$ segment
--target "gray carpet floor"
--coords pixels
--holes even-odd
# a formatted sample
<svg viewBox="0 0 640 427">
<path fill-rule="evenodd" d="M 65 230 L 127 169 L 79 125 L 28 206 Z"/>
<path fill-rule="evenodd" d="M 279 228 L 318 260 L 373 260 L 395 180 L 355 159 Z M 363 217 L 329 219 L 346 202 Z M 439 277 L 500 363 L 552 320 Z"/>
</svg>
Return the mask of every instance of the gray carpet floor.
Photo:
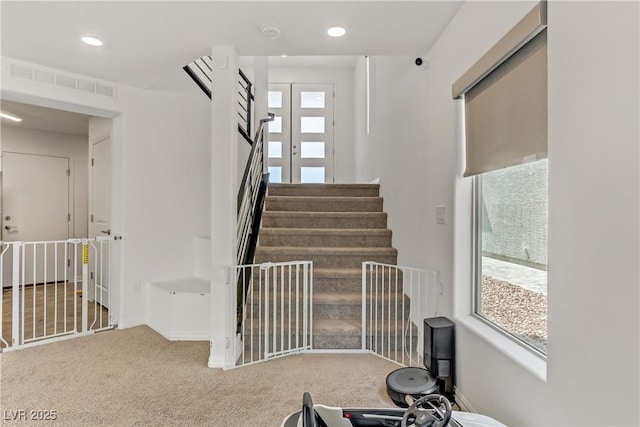
<svg viewBox="0 0 640 427">
<path fill-rule="evenodd" d="M 355 407 L 369 406 L 394 407 L 386 392 L 385 376 L 399 366 L 372 355 L 352 354 L 314 354 L 296 355 L 242 368 L 226 371 L 206 367 L 209 351 L 208 342 L 169 342 L 146 326 L 123 330 L 113 330 L 86 337 L 0 354 L 0 425 L 54 424 L 64 426 L 278 426 L 286 415 L 299 409 L 304 391 L 310 391 L 315 402 L 332 406 Z M 56 411 L 56 421 L 11 421 L 12 413 L 25 410 L 28 417 L 32 411 Z"/>
</svg>

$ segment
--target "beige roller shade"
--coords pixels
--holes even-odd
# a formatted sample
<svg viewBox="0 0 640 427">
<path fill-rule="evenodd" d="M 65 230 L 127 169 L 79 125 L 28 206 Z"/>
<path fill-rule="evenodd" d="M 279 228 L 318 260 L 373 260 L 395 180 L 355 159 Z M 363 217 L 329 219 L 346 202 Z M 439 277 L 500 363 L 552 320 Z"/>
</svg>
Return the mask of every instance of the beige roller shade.
<svg viewBox="0 0 640 427">
<path fill-rule="evenodd" d="M 547 52 L 546 31 L 543 31 L 525 45 L 465 93 L 466 165 L 464 176 L 470 176 L 523 163 L 528 160 L 547 158 Z"/>
<path fill-rule="evenodd" d="M 547 24 L 546 1 L 541 1 L 493 47 L 452 85 L 453 98 L 465 98 L 466 168 L 463 176 L 470 176 L 547 157 L 547 41 L 546 32 Z"/>
</svg>

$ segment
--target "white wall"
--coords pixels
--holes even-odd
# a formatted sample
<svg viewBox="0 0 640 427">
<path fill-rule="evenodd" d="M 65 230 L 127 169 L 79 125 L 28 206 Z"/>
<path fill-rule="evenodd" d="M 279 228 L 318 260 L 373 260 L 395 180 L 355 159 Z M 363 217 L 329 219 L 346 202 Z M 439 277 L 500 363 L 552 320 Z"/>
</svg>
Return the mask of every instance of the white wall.
<svg viewBox="0 0 640 427">
<path fill-rule="evenodd" d="M 195 87 L 189 91 L 147 90 L 117 85 L 115 99 L 77 92 L 54 86 L 12 77 L 7 69 L 14 60 L 2 57 L 2 98 L 6 99 L 104 117 L 113 118 L 112 139 L 112 234 L 124 238 L 115 243 L 112 254 L 119 262 L 113 265 L 112 279 L 119 292 L 118 327 L 128 327 L 144 323 L 146 306 L 144 287 L 150 282 L 194 276 L 195 270 L 195 238 L 210 234 L 210 184 L 211 109 L 210 100 Z M 75 76 L 84 79 L 88 76 Z"/>
<path fill-rule="evenodd" d="M 549 2 L 549 271 L 548 358 L 546 363 L 470 318 L 470 180 L 461 178 L 460 104 L 451 99 L 451 84 L 532 8 L 533 2 L 466 2 L 426 57 L 430 65 L 426 73 L 420 76 L 409 58 L 372 57 L 372 132 L 368 138 L 362 132 L 362 122 L 357 125 L 358 178 L 365 180 L 380 177 L 400 262 L 440 269 L 445 288 L 445 311 L 457 321 L 458 398 L 471 408 L 495 417 L 509 425 L 640 425 L 639 358 L 639 207 L 638 92 L 639 11 L 637 2 Z M 435 205 L 447 206 L 447 225 L 435 225 Z M 417 126 L 410 130 L 400 125 L 416 119 Z M 389 128 L 379 128 L 381 117 L 389 123 Z M 356 69 L 357 80 L 364 67 L 361 62 Z M 364 79 L 355 81 L 360 88 Z"/>
<path fill-rule="evenodd" d="M 194 249 L 195 238 L 210 235 L 210 100 L 197 90 L 185 93 L 168 91 L 121 88 L 119 100 L 122 106 L 122 115 L 114 121 L 114 179 L 121 179 L 121 185 L 115 185 L 114 198 L 120 199 L 121 207 L 116 203 L 114 211 L 121 211 L 121 225 L 114 224 L 115 234 L 122 234 L 122 278 L 123 326 L 143 323 L 145 318 L 145 305 L 143 287 L 152 282 L 193 276 L 195 272 Z"/>
<path fill-rule="evenodd" d="M 72 227 L 70 231 L 70 237 L 87 237 L 88 199 L 88 155 L 87 136 L 48 132 L 16 126 L 1 126 L 2 151 L 44 155 L 66 157 L 70 158 L 71 180 L 71 202 Z"/>
<path fill-rule="evenodd" d="M 431 143 L 426 137 L 427 130 L 434 130 L 447 124 L 434 122 L 426 113 L 433 89 L 429 85 L 431 70 L 418 67 L 414 64 L 415 56 L 375 56 L 370 58 L 370 133 L 366 136 L 364 115 L 365 103 L 365 59 L 359 57 L 355 72 L 356 129 L 355 127 L 357 181 L 365 183 L 380 177 L 381 194 L 384 198 L 384 208 L 388 213 L 388 224 L 393 232 L 393 244 L 399 251 L 398 264 L 421 268 L 440 268 L 445 283 L 451 284 L 451 267 L 443 268 L 451 259 L 450 219 L 445 226 L 436 224 L 435 206 L 444 205 L 450 212 L 452 204 L 452 186 L 451 174 L 454 164 L 453 149 L 443 146 L 447 142 L 435 137 Z M 439 242 L 435 246 L 429 242 Z"/>
<path fill-rule="evenodd" d="M 640 2 L 588 2 L 580 3 L 550 2 L 549 7 L 549 237 L 549 332 L 548 389 L 557 400 L 549 419 L 558 424 L 640 425 L 640 345 L 639 208 L 640 110 L 638 96 L 640 92 Z M 598 410 L 594 412 L 590 397 L 594 383 L 607 392 L 607 397 Z"/>
</svg>

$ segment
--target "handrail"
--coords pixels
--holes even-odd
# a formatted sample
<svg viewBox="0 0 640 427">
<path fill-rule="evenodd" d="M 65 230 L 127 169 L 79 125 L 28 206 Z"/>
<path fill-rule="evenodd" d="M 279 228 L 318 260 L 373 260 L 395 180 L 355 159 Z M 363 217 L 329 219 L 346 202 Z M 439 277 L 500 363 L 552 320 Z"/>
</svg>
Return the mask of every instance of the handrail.
<svg viewBox="0 0 640 427">
<path fill-rule="evenodd" d="M 267 118 L 261 120 L 247 161 L 237 197 L 237 213 L 238 217 L 237 238 L 237 263 L 250 263 L 257 238 L 257 230 L 262 207 L 262 200 L 266 191 L 266 178 L 264 174 L 264 165 L 263 148 L 265 124 L 274 120 L 274 114 L 269 113 Z"/>
<path fill-rule="evenodd" d="M 246 188 L 247 180 L 252 169 L 251 164 L 253 160 L 257 150 L 261 148 L 257 148 L 255 143 L 252 143 L 252 148 L 250 152 L 246 166 L 244 171 L 243 176 L 239 189 L 237 197 L 237 203 L 238 211 L 239 213 Z M 260 122 L 259 127 L 256 133 L 253 141 L 263 143 L 263 136 L 264 124 L 274 120 L 274 113 L 268 113 L 268 117 L 265 119 L 261 119 Z M 262 166 L 263 160 L 261 156 L 260 161 Z"/>
</svg>

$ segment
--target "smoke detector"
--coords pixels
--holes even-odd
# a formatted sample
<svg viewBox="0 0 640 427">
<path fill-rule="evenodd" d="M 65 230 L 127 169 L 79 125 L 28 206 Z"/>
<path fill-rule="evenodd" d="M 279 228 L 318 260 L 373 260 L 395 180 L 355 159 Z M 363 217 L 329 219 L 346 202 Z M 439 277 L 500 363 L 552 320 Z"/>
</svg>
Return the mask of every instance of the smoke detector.
<svg viewBox="0 0 640 427">
<path fill-rule="evenodd" d="M 273 40 L 278 39 L 281 37 L 281 30 L 279 26 L 275 24 L 265 24 L 260 27 L 261 34 L 265 37 Z"/>
</svg>

